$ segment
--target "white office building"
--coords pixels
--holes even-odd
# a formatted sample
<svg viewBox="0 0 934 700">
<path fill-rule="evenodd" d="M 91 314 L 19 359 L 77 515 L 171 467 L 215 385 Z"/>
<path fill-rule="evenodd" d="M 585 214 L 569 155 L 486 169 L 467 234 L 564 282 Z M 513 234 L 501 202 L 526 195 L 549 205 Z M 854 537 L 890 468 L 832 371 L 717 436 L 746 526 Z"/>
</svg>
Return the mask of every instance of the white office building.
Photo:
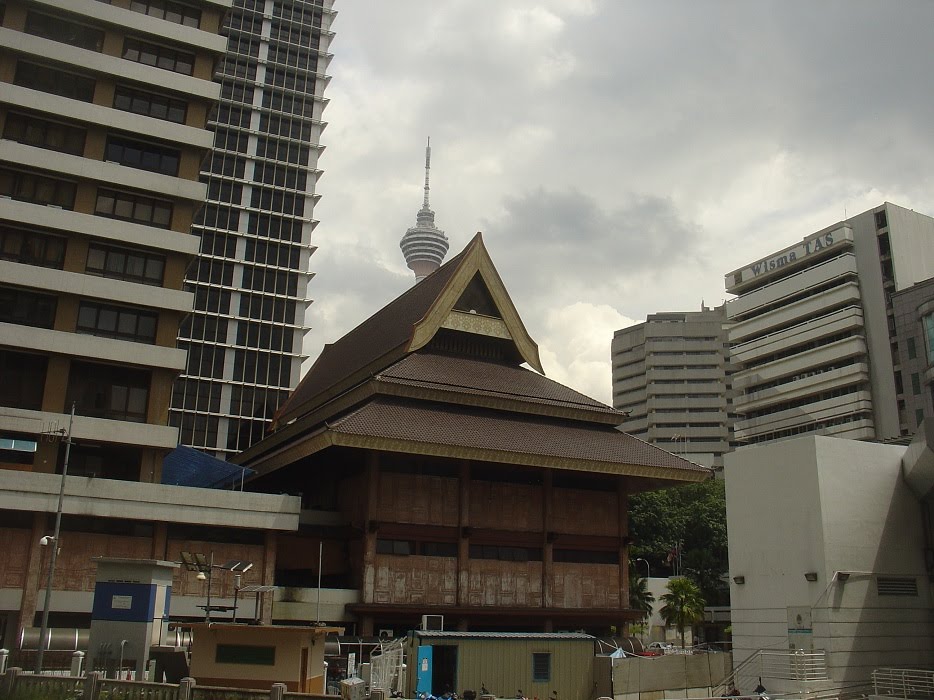
<svg viewBox="0 0 934 700">
<path fill-rule="evenodd" d="M 886 202 L 880 206 L 806 236 L 801 242 L 770 254 L 726 275 L 726 291 L 739 296 L 725 304 L 733 377 L 734 442 L 741 445 L 765 442 L 810 433 L 861 439 L 892 439 L 915 431 L 915 416 L 906 416 L 891 294 L 934 276 L 934 219 Z"/>
</svg>

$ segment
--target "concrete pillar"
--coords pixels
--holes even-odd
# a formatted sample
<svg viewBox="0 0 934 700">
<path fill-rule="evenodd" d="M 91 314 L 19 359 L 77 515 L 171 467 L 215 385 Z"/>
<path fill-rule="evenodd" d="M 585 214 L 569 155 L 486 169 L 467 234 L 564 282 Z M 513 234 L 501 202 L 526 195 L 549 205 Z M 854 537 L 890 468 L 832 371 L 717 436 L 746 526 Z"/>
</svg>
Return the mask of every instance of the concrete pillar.
<svg viewBox="0 0 934 700">
<path fill-rule="evenodd" d="M 283 683 L 275 683 L 271 685 L 269 696 L 270 700 L 283 700 L 285 692 L 287 691 L 287 686 Z"/>
<path fill-rule="evenodd" d="M 470 520 L 469 516 L 470 502 L 470 463 L 465 460 L 460 463 L 459 484 L 458 539 L 457 568 L 457 592 L 456 599 L 459 606 L 469 606 L 469 574 Z M 460 624 L 464 625 L 463 631 L 467 631 L 467 620 L 461 620 Z"/>
<path fill-rule="evenodd" d="M 0 683 L 0 696 L 8 698 L 13 696 L 16 679 L 22 669 L 16 667 L 7 669 Z"/>
<path fill-rule="evenodd" d="M 73 652 L 70 670 L 70 676 L 75 677 L 83 676 L 85 652 L 80 651 Z"/>
</svg>

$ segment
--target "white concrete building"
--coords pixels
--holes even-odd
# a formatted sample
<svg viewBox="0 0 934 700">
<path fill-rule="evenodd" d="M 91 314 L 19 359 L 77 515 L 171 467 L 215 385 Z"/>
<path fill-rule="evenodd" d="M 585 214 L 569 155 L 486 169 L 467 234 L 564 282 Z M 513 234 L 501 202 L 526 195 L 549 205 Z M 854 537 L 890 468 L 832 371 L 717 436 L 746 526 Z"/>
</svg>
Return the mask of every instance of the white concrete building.
<svg viewBox="0 0 934 700">
<path fill-rule="evenodd" d="M 725 456 L 725 469 L 731 586 L 734 663 L 738 665 L 758 650 L 792 650 L 825 651 L 831 686 L 866 681 L 874 668 L 885 666 L 926 667 L 934 661 L 934 619 L 931 600 L 930 524 L 926 521 L 934 475 L 934 455 L 930 448 L 934 426 L 929 421 L 910 448 L 814 435 L 737 451 Z M 770 692 L 799 688 L 787 680 L 763 679 Z"/>
<path fill-rule="evenodd" d="M 859 439 L 887 439 L 909 434 L 915 428 L 914 416 L 905 416 L 891 294 L 934 276 L 934 219 L 886 202 L 880 206 L 807 236 L 799 243 L 766 256 L 726 275 L 726 291 L 739 296 L 726 304 L 736 419 L 733 439 L 739 445 L 766 442 L 812 432 Z"/>
<path fill-rule="evenodd" d="M 611 348 L 613 375 L 613 406 L 629 415 L 620 428 L 626 432 L 702 465 L 723 468 L 723 454 L 729 451 L 730 421 L 728 402 L 730 382 L 724 325 L 725 315 L 723 307 L 711 309 L 704 307 L 700 311 L 658 313 L 649 315 L 646 322 L 615 331 Z"/>
</svg>

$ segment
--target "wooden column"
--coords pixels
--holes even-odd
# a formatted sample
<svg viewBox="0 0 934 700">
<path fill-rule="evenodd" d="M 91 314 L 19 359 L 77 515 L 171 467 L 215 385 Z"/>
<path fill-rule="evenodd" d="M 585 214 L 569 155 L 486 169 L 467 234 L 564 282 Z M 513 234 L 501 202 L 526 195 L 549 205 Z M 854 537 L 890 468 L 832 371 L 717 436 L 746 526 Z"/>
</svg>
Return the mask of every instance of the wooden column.
<svg viewBox="0 0 934 700">
<path fill-rule="evenodd" d="M 165 560 L 169 559 L 167 552 L 167 524 L 164 522 L 154 522 L 152 541 L 152 548 L 151 555 L 153 559 L 161 560 Z M 171 560 L 176 560 L 178 553 L 172 556 Z"/>
<path fill-rule="evenodd" d="M 625 477 L 618 477 L 617 483 L 618 505 L 619 566 L 620 610 L 629 609 L 629 544 L 630 540 L 629 529 L 629 490 Z M 628 635 L 628 622 L 621 617 L 618 624 L 619 633 Z"/>
<path fill-rule="evenodd" d="M 45 581 L 41 580 L 42 570 L 42 553 L 45 548 L 41 547 L 39 540 L 46 535 L 46 512 L 35 512 L 33 516 L 33 525 L 29 543 L 22 596 L 15 640 L 19 640 L 21 631 L 25 628 L 34 626 L 35 617 L 37 610 L 39 589 L 45 587 Z"/>
<path fill-rule="evenodd" d="M 276 531 L 270 530 L 265 533 L 262 585 L 274 585 L 278 535 Z M 262 624 L 271 625 L 274 599 L 274 590 L 263 594 L 261 617 Z"/>
<path fill-rule="evenodd" d="M 555 607 L 554 592 L 553 539 L 552 535 L 553 529 L 553 501 L 554 497 L 553 474 L 551 469 L 545 468 L 543 472 L 542 499 L 542 529 L 543 555 L 542 578 L 543 608 L 548 609 Z M 548 620 L 544 631 L 550 631 L 551 624 Z"/>
<path fill-rule="evenodd" d="M 460 463 L 459 484 L 458 535 L 457 570 L 457 588 L 456 599 L 459 606 L 469 605 L 469 555 L 470 539 L 469 534 L 470 520 L 469 516 L 470 502 L 470 487 L 471 473 L 469 461 L 465 460 Z M 460 631 L 467 631 L 467 621 L 462 619 L 461 623 L 464 628 Z"/>
<path fill-rule="evenodd" d="M 366 504 L 364 522 L 362 602 L 372 604 L 375 600 L 375 561 L 376 551 L 378 515 L 379 473 L 379 455 L 374 451 L 367 453 L 367 460 L 365 476 L 365 484 Z"/>
</svg>

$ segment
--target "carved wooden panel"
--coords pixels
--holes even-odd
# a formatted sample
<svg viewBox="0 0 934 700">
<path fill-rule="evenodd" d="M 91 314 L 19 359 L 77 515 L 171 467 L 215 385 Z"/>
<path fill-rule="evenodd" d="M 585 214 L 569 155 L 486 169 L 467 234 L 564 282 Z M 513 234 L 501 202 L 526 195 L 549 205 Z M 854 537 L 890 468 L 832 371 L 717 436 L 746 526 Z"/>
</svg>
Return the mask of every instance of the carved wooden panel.
<svg viewBox="0 0 934 700">
<path fill-rule="evenodd" d="M 469 581 L 468 604 L 479 606 L 539 607 L 542 603 L 542 562 L 508 562 L 492 560 L 469 560 Z"/>
<path fill-rule="evenodd" d="M 610 564 L 553 563 L 553 600 L 556 608 L 619 608 L 619 566 Z"/>
<path fill-rule="evenodd" d="M 615 492 L 561 488 L 554 491 L 552 525 L 548 529 L 560 532 L 576 534 L 618 536 L 618 498 Z"/>
<path fill-rule="evenodd" d="M 94 591 L 97 567 L 91 558 L 104 557 L 142 559 L 151 559 L 151 539 L 147 537 L 132 537 L 113 534 L 74 532 L 63 532 L 61 536 L 61 545 L 56 564 L 54 590 L 63 589 L 75 591 Z M 47 573 L 48 557 L 43 551 L 42 564 L 43 577 Z"/>
<path fill-rule="evenodd" d="M 445 526 L 456 526 L 458 522 L 458 480 L 453 478 L 384 472 L 380 474 L 380 493 L 378 515 L 378 520 L 406 523 Z"/>
<path fill-rule="evenodd" d="M 522 531 L 542 531 L 542 490 L 540 486 L 480 481 L 473 481 L 470 486 L 470 525 L 476 528 L 481 528 Z"/>
<path fill-rule="evenodd" d="M 412 605 L 456 605 L 457 564 L 456 559 L 445 557 L 375 555 L 374 603 Z"/>
</svg>

